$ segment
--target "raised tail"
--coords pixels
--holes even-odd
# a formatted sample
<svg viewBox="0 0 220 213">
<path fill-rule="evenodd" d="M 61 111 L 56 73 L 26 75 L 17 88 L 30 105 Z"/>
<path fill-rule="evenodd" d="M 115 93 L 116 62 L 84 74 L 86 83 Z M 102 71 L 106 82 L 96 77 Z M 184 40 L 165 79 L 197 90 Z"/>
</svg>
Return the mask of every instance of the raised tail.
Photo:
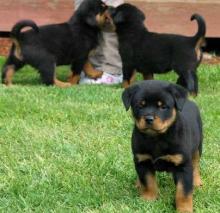
<svg viewBox="0 0 220 213">
<path fill-rule="evenodd" d="M 22 20 L 20 21 L 14 25 L 11 31 L 11 37 L 14 39 L 19 40 L 20 35 L 22 28 L 27 27 L 31 27 L 37 34 L 39 31 L 39 29 L 35 22 L 31 20 Z"/>
<path fill-rule="evenodd" d="M 206 24 L 204 18 L 198 14 L 193 14 L 191 17 L 191 21 L 196 20 L 198 24 L 198 32 L 193 36 L 193 40 L 195 41 L 196 44 L 201 38 L 205 39 L 204 38 L 206 34 Z"/>
</svg>

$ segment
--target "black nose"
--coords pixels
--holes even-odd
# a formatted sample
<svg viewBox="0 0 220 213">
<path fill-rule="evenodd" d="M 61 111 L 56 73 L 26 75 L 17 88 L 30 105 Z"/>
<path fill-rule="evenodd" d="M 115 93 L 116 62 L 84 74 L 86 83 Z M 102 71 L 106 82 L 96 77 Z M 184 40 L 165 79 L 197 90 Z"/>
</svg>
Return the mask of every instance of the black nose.
<svg viewBox="0 0 220 213">
<path fill-rule="evenodd" d="M 154 120 L 154 117 L 149 115 L 150 116 L 146 116 L 145 119 L 146 123 L 147 121 L 147 124 L 152 125 Z"/>
</svg>

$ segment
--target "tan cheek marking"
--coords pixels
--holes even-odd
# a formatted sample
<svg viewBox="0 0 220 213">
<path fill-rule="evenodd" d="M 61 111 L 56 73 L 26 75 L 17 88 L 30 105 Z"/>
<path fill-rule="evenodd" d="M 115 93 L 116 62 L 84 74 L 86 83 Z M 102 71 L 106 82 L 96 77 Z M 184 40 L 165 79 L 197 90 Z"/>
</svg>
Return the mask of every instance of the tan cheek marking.
<svg viewBox="0 0 220 213">
<path fill-rule="evenodd" d="M 104 24 L 105 22 L 105 15 L 103 14 L 104 15 L 97 14 L 96 17 L 96 21 L 101 28 Z"/>
<path fill-rule="evenodd" d="M 173 124 L 176 119 L 176 109 L 173 109 L 172 116 L 171 118 L 165 121 L 165 125 L 167 128 L 167 129 Z"/>
<path fill-rule="evenodd" d="M 146 128 L 146 123 L 144 118 L 143 117 L 141 118 L 140 119 L 135 121 L 136 125 L 140 131 L 141 130 L 142 130 Z"/>
<path fill-rule="evenodd" d="M 176 166 L 180 165 L 183 161 L 183 156 L 181 154 L 177 154 L 175 155 L 166 155 L 159 158 L 159 159 L 164 160 L 168 162 L 171 162 L 172 163 Z"/>
<path fill-rule="evenodd" d="M 144 162 L 142 161 L 152 160 L 152 156 L 148 154 L 136 154 L 136 159 L 137 157 L 138 162 Z"/>
<path fill-rule="evenodd" d="M 164 122 L 162 122 L 160 118 L 157 116 L 156 115 L 154 122 L 153 123 L 153 127 L 155 130 L 159 130 L 164 128 Z"/>
<path fill-rule="evenodd" d="M 99 25 L 101 21 L 101 19 L 100 14 L 97 14 L 96 17 L 96 21 L 98 24 Z"/>
<path fill-rule="evenodd" d="M 171 118 L 168 119 L 163 122 L 161 120 L 159 117 L 156 117 L 154 122 L 153 127 L 156 130 L 162 130 L 158 133 L 165 133 L 171 125 L 172 125 L 176 118 L 176 111 L 174 108 L 172 114 Z"/>
<path fill-rule="evenodd" d="M 176 208 L 178 212 L 193 212 L 193 197 L 192 192 L 187 195 L 185 195 L 182 183 L 180 182 L 178 182 L 176 188 Z"/>
</svg>

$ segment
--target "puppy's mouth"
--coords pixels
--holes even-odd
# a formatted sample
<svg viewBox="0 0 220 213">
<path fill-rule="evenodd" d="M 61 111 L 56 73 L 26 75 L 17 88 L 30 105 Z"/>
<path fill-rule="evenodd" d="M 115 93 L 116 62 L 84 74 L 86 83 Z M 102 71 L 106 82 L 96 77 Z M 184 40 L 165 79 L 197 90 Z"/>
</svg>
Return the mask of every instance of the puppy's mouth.
<svg viewBox="0 0 220 213">
<path fill-rule="evenodd" d="M 135 120 L 136 125 L 140 132 L 151 135 L 161 134 L 165 132 L 169 128 L 166 126 L 162 125 L 162 123 L 158 126 L 157 126 L 154 124 L 148 125 L 145 120 L 144 118 L 139 118 L 141 119 Z"/>
<path fill-rule="evenodd" d="M 150 135 L 154 135 L 161 134 L 165 133 L 168 129 L 168 127 L 163 127 L 165 128 L 158 129 L 151 127 L 148 128 L 147 126 L 146 128 L 142 129 L 139 128 L 139 130 L 143 133 Z"/>
<path fill-rule="evenodd" d="M 116 31 L 116 27 L 111 16 L 107 10 L 105 13 L 105 18 L 104 23 L 102 27 L 102 30 L 108 32 L 114 32 Z"/>
<path fill-rule="evenodd" d="M 140 132 L 150 135 L 154 135 L 166 133 L 167 131 L 174 122 L 175 122 L 176 118 L 176 111 L 174 108 L 172 115 L 169 119 L 162 121 L 159 117 L 155 117 L 153 121 L 151 121 L 150 125 L 148 120 L 147 122 L 145 117 L 141 117 L 140 119 L 135 119 L 135 123 Z"/>
<path fill-rule="evenodd" d="M 110 15 L 107 10 L 104 13 L 100 14 L 99 13 L 96 17 L 96 20 L 100 29 L 106 32 L 115 32 L 116 29 L 112 19 Z"/>
</svg>

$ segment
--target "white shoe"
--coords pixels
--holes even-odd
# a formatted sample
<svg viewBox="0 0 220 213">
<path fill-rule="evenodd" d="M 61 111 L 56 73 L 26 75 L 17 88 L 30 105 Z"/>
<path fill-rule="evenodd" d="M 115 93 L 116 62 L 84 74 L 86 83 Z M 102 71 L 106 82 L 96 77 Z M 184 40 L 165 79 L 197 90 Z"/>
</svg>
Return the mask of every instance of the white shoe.
<svg viewBox="0 0 220 213">
<path fill-rule="evenodd" d="M 83 72 L 81 75 L 81 76 L 79 84 L 108 84 L 106 85 L 117 84 L 122 83 L 122 75 L 119 75 L 115 76 L 107 73 L 103 73 L 103 74 L 100 78 L 96 79 L 92 79 L 87 77 Z"/>
</svg>

